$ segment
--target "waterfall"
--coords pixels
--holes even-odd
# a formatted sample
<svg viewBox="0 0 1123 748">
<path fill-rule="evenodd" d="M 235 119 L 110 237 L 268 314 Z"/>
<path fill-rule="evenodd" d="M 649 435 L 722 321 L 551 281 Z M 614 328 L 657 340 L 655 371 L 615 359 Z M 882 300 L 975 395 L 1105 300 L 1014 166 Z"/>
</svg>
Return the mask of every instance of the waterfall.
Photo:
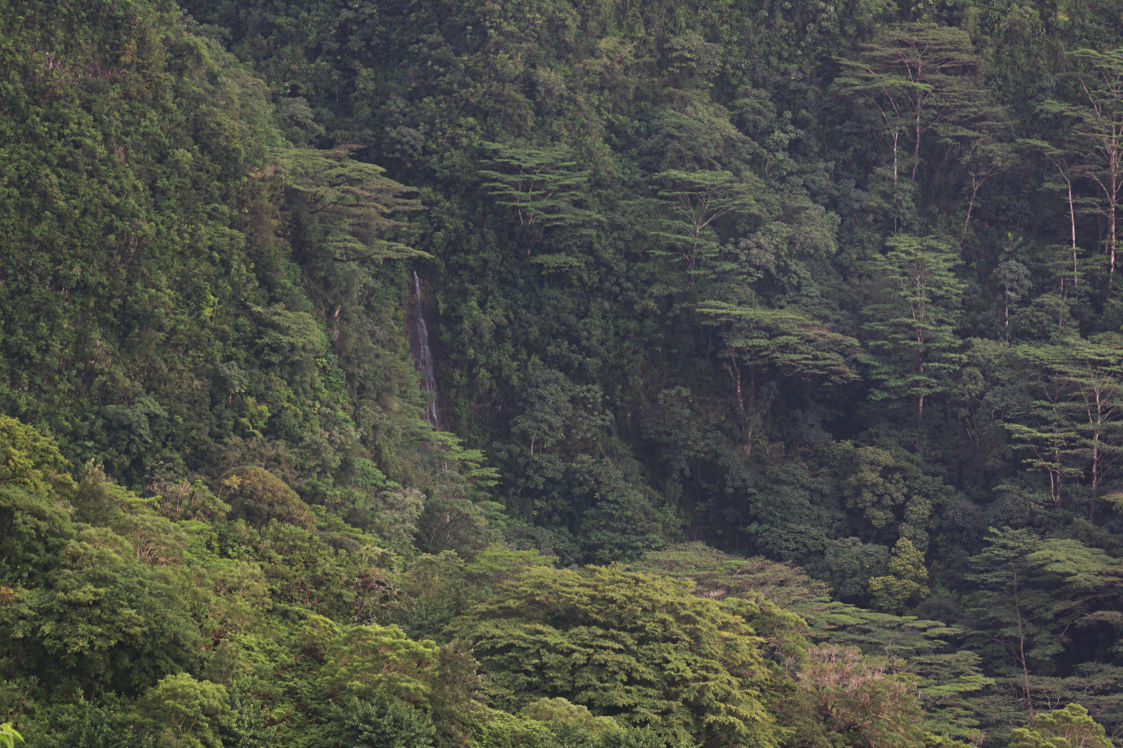
<svg viewBox="0 0 1123 748">
<path fill-rule="evenodd" d="M 432 396 L 426 408 L 425 418 L 435 428 L 442 428 L 442 414 L 438 403 L 439 393 L 437 379 L 437 366 L 433 342 L 430 337 L 426 306 L 422 291 L 419 273 L 414 269 L 412 273 L 413 287 L 413 301 L 407 315 L 407 335 L 415 365 L 421 378 L 421 389 Z"/>
</svg>

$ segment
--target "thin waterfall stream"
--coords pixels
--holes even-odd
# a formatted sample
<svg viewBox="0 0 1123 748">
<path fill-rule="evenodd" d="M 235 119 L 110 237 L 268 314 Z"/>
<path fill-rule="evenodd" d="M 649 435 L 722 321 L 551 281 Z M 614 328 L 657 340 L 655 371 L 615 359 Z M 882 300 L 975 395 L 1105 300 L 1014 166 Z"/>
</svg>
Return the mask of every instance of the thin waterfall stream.
<svg viewBox="0 0 1123 748">
<path fill-rule="evenodd" d="M 420 375 L 422 390 L 431 395 L 425 414 L 426 419 L 434 428 L 441 429 L 443 425 L 442 413 L 439 404 L 439 393 L 437 377 L 437 363 L 428 323 L 426 317 L 432 313 L 424 299 L 420 277 L 417 271 L 412 270 L 413 298 L 407 318 L 407 335 L 416 369 Z"/>
</svg>

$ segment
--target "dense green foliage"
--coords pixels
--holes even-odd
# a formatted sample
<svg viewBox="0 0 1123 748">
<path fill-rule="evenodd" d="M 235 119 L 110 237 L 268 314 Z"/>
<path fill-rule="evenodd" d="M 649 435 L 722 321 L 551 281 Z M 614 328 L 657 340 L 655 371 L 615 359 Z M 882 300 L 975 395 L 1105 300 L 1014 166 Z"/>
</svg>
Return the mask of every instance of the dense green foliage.
<svg viewBox="0 0 1123 748">
<path fill-rule="evenodd" d="M 1123 302 L 1117 268 L 1123 177 L 1123 18 L 1115 4 L 1012 0 L 826 0 L 816 3 L 584 0 L 489 2 L 334 0 L 0 0 L 0 706 L 0 743 L 57 746 L 369 745 L 510 746 L 1105 744 L 1123 735 Z"/>
</svg>

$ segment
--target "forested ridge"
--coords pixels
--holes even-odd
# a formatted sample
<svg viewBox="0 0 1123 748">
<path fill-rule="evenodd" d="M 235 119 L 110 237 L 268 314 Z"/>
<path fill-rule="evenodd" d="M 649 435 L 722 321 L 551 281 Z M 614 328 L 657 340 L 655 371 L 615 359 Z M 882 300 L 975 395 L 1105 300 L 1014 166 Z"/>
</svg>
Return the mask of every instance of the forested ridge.
<svg viewBox="0 0 1123 748">
<path fill-rule="evenodd" d="M 1123 739 L 1123 263 L 1119 255 L 1123 171 L 1123 3 L 1007 0 L 742 0 L 395 0 L 0 0 L 0 745 L 99 746 L 1110 746 Z"/>
</svg>

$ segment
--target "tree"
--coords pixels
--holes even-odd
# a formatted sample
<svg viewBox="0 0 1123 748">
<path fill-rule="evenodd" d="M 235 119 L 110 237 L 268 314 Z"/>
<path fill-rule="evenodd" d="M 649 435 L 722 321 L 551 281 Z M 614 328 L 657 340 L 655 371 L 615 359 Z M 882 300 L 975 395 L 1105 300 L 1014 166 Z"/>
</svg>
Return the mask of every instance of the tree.
<svg viewBox="0 0 1123 748">
<path fill-rule="evenodd" d="M 918 456 L 902 447 L 887 449 L 871 446 L 847 446 L 846 452 L 840 444 L 839 455 L 852 454 L 844 463 L 841 485 L 848 509 L 852 510 L 857 529 L 862 536 L 886 544 L 907 538 L 921 556 L 928 550 L 930 525 L 935 506 L 942 501 L 947 501 L 954 489 L 925 472 Z"/>
<path fill-rule="evenodd" d="M 21 734 L 16 730 L 11 722 L 0 723 L 0 745 L 4 748 L 14 748 L 17 740 L 23 744 L 25 741 Z"/>
<path fill-rule="evenodd" d="M 1118 241 L 1118 209 L 1123 190 L 1123 47 L 1103 52 L 1087 49 L 1079 50 L 1073 54 L 1074 61 L 1084 69 L 1075 73 L 1074 91 L 1069 101 L 1049 100 L 1041 107 L 1044 112 L 1061 118 L 1067 124 L 1062 131 L 1065 143 L 1056 145 L 1049 152 L 1070 190 L 1070 211 L 1072 206 L 1070 175 L 1087 180 L 1097 187 L 1102 202 L 1099 212 L 1106 222 L 1106 235 L 1102 241 L 1108 261 L 1107 296 L 1111 293 L 1116 265 Z M 1066 169 L 1065 152 L 1073 152 L 1078 160 Z"/>
<path fill-rule="evenodd" d="M 727 217 L 732 220 L 755 216 L 761 212 L 757 198 L 766 191 L 760 179 L 751 172 L 738 176 L 728 171 L 705 170 L 691 171 L 673 169 L 656 174 L 655 178 L 662 186 L 658 193 L 665 214 L 659 221 L 653 236 L 661 247 L 655 253 L 676 255 L 684 262 L 687 278 L 686 289 L 692 288 L 700 271 L 700 264 L 717 256 L 720 244 L 720 236 L 715 229 L 716 222 Z"/>
<path fill-rule="evenodd" d="M 857 341 L 849 336 L 832 331 L 826 324 L 809 317 L 797 310 L 741 306 L 719 301 L 705 301 L 698 304 L 697 311 L 712 324 L 720 325 L 729 352 L 748 367 L 778 377 L 793 377 L 817 384 L 836 385 L 855 381 L 859 376 L 853 368 L 851 358 L 857 354 Z"/>
<path fill-rule="evenodd" d="M 841 60 L 844 72 L 834 82 L 843 92 L 871 103 L 881 116 L 883 134 L 890 146 L 892 175 L 893 231 L 899 228 L 899 183 L 904 159 L 910 159 L 909 176 L 915 182 L 921 161 L 922 145 L 926 135 L 934 130 L 955 128 L 961 135 L 974 125 L 981 133 L 989 128 L 978 123 L 987 120 L 994 107 L 987 105 L 975 78 L 980 62 L 972 47 L 968 34 L 962 29 L 928 23 L 892 25 L 882 30 L 871 42 L 863 44 L 859 56 Z M 902 155 L 903 141 L 911 141 L 911 157 Z"/>
<path fill-rule="evenodd" d="M 1045 380 L 1041 385 L 1039 398 L 1031 401 L 1017 412 L 1011 413 L 1009 421 L 1002 423 L 1013 441 L 1019 448 L 1030 450 L 1030 456 L 1023 459 L 1023 464 L 1046 471 L 1049 482 L 1049 497 L 1055 507 L 1060 505 L 1064 486 L 1068 480 L 1078 478 L 1083 471 L 1075 462 L 1081 452 L 1079 434 L 1066 413 L 1065 390 L 1062 382 L 1055 380 Z"/>
<path fill-rule="evenodd" d="M 1033 618 L 1039 606 L 1043 604 L 1042 594 L 1030 587 L 1028 581 L 1030 576 L 1028 558 L 1040 540 L 1030 530 L 1015 530 L 1005 526 L 1001 529 L 989 528 L 985 548 L 970 559 L 971 572 L 968 578 L 979 586 L 976 609 L 983 615 L 986 623 L 982 630 L 1001 644 L 1014 659 L 1021 681 L 1020 688 L 1027 713 L 1032 720 L 1034 713 L 1033 696 L 1030 677 L 1030 660 L 1036 635 L 1040 633 L 1040 625 Z"/>
<path fill-rule="evenodd" d="M 233 718 L 226 687 L 206 680 L 199 681 L 186 672 L 164 677 L 141 696 L 138 709 L 142 719 L 153 734 L 159 735 L 163 744 L 188 748 L 219 748 L 223 745 L 222 732 L 231 725 Z"/>
<path fill-rule="evenodd" d="M 463 642 L 455 641 L 440 647 L 438 657 L 439 676 L 433 686 L 430 696 L 431 713 L 439 745 L 463 745 L 471 734 L 471 728 L 478 706 L 477 698 L 480 688 L 480 679 L 477 662 Z"/>
<path fill-rule="evenodd" d="M 1026 146 L 1039 150 L 1056 170 L 1061 181 L 1059 185 L 1047 180 L 1046 185 L 1050 187 L 1061 187 L 1065 194 L 1069 220 L 1069 243 L 1066 250 L 1071 256 L 1073 289 L 1079 285 L 1077 226 L 1077 210 L 1078 198 L 1074 190 L 1074 182 L 1077 178 L 1081 155 L 1074 151 L 1075 145 L 1070 141 L 1064 141 L 1056 144 L 1041 140 L 1026 139 L 1021 142 Z M 1065 294 L 1064 276 L 1062 273 L 1061 277 L 1060 294 Z"/>
<path fill-rule="evenodd" d="M 1030 727 L 1018 728 L 1012 731 L 1009 748 L 1111 748 L 1114 744 L 1105 734 L 1105 728 L 1094 720 L 1083 705 L 1069 703 L 1065 708 L 1039 714 L 1032 719 Z"/>
<path fill-rule="evenodd" d="M 763 422 L 758 390 L 761 379 L 781 380 L 791 377 L 809 383 L 830 386 L 856 381 L 859 377 L 853 366 L 859 347 L 857 340 L 839 333 L 793 309 L 774 309 L 734 305 L 720 301 L 704 301 L 696 309 L 709 324 L 720 325 L 728 359 L 724 366 L 733 383 L 738 411 L 745 425 L 745 454 L 751 454 L 756 432 Z M 748 372 L 747 384 L 742 373 L 742 365 Z"/>
<path fill-rule="evenodd" d="M 135 694 L 169 673 L 177 672 L 198 663 L 202 645 L 198 623 L 191 618 L 187 580 L 176 570 L 150 566 L 138 561 L 135 547 L 109 529 L 84 527 L 63 547 L 61 566 L 51 571 L 43 587 L 16 589 L 10 604 L 0 608 L 0 632 L 4 637 L 3 653 L 33 672 L 50 672 L 55 681 L 94 695 L 109 690 Z"/>
<path fill-rule="evenodd" d="M 323 151 L 307 148 L 291 148 L 278 151 L 275 158 L 284 183 L 303 200 L 309 212 L 327 225 L 326 246 L 335 262 L 348 262 L 430 256 L 405 244 L 385 237 L 390 229 L 402 225 L 401 218 L 404 213 L 420 210 L 422 206 L 414 190 L 386 177 L 382 167 L 352 159 L 352 146 Z M 266 170 L 261 176 L 271 176 L 271 170 Z"/>
<path fill-rule="evenodd" d="M 687 543 L 647 554 L 638 566 L 643 570 L 697 581 L 699 594 L 758 607 L 755 613 L 742 614 L 765 640 L 768 655 L 796 672 L 797 691 L 791 694 L 789 714 L 795 731 L 788 739 L 791 745 L 813 745 L 822 731 L 853 729 L 852 739 L 881 730 L 900 730 L 903 737 L 917 729 L 914 695 L 924 710 L 923 728 L 941 734 L 969 740 L 978 735 L 979 716 L 972 698 L 993 682 L 981 673 L 979 656 L 962 645 L 962 630 L 941 622 L 894 615 L 838 602 L 825 583 L 809 576 L 804 569 L 758 557 L 744 558 L 722 553 L 699 543 Z M 815 701 L 825 704 L 829 713 L 815 714 Z M 906 739 L 885 737 L 885 744 L 896 745 Z M 843 673 L 855 676 L 847 686 Z"/>
<path fill-rule="evenodd" d="M 561 697 L 588 708 L 595 715 L 619 715 L 632 725 L 648 725 L 674 744 L 697 743 L 709 746 L 736 744 L 768 746 L 777 744 L 773 719 L 760 700 L 771 680 L 752 628 L 717 602 L 693 596 L 690 584 L 627 571 L 617 566 L 568 570 L 534 567 L 500 584 L 497 597 L 476 606 L 454 624 L 453 630 L 471 644 L 488 679 L 489 691 L 496 704 L 518 709 L 541 697 Z"/>
<path fill-rule="evenodd" d="M 966 238 L 972 216 L 980 191 L 987 181 L 1010 168 L 1016 162 L 1018 154 L 1016 145 L 999 139 L 999 135 L 991 130 L 999 127 L 995 124 L 984 129 L 964 128 L 956 128 L 954 133 L 945 134 L 944 138 L 957 141 L 960 162 L 968 175 L 969 183 L 969 194 L 960 241 Z"/>
<path fill-rule="evenodd" d="M 900 612 L 908 603 L 924 597 L 930 592 L 926 584 L 929 575 L 924 563 L 924 557 L 908 538 L 900 538 L 894 546 L 888 565 L 889 575 L 872 577 L 869 583 L 874 605 L 878 609 Z"/>
<path fill-rule="evenodd" d="M 427 702 L 437 673 L 438 647 L 430 640 L 416 641 L 409 639 L 399 627 L 371 624 L 345 627 L 333 636 L 317 640 L 316 645 L 324 647 L 324 661 L 317 678 L 318 687 L 334 699 L 345 701 L 353 697 L 366 701 L 384 693 L 409 704 L 419 705 Z"/>
<path fill-rule="evenodd" d="M 1033 452 L 1027 464 L 1045 469 L 1050 479 L 1050 496 L 1054 504 L 1060 503 L 1062 486 L 1066 479 L 1081 477 L 1087 467 L 1092 494 L 1098 493 L 1107 476 L 1109 468 L 1123 456 L 1123 353 L 1120 349 L 1121 337 L 1112 333 L 1089 339 L 1073 337 L 1057 345 L 1017 346 L 1015 354 L 1039 371 L 1041 398 L 1030 402 L 1026 410 L 1013 416 L 1005 425 L 1015 441 Z"/>
<path fill-rule="evenodd" d="M 0 480 L 4 485 L 19 486 L 40 495 L 53 494 L 62 502 L 69 501 L 77 487 L 71 475 L 68 461 L 63 457 L 54 441 L 38 432 L 32 427 L 6 415 L 0 415 Z"/>
<path fill-rule="evenodd" d="M 915 697 L 915 677 L 895 671 L 891 665 L 864 657 L 857 649 L 825 646 L 812 649 L 796 676 L 797 690 L 795 701 L 801 714 L 816 714 L 818 724 L 809 719 L 803 729 L 801 744 L 862 746 L 868 748 L 892 745 L 918 745 L 921 739 L 920 708 Z"/>
<path fill-rule="evenodd" d="M 529 258 L 537 248 L 533 244 L 561 244 L 586 235 L 603 219 L 588 207 L 590 200 L 589 170 L 578 167 L 577 157 L 572 148 L 562 145 L 538 147 L 517 143 L 487 143 L 486 147 L 491 151 L 490 164 L 492 168 L 480 169 L 478 173 L 488 180 L 481 185 L 503 206 L 513 208 L 520 227 L 524 228 L 522 252 Z M 565 253 L 550 252 L 544 262 L 552 265 L 577 263 L 576 258 L 567 257 Z"/>
<path fill-rule="evenodd" d="M 435 731 L 428 713 L 383 691 L 378 691 L 366 700 L 351 698 L 340 704 L 333 703 L 328 710 L 327 723 L 321 734 L 322 745 L 337 748 L 420 748 L 434 745 Z"/>
<path fill-rule="evenodd" d="M 873 256 L 868 266 L 874 299 L 866 308 L 867 347 L 872 351 L 869 360 L 871 377 L 879 384 L 872 394 L 874 399 L 909 398 L 915 400 L 915 417 L 918 433 L 922 423 L 926 398 L 950 389 L 952 375 L 963 361 L 956 329 L 965 283 L 954 273 L 959 260 L 949 243 L 936 236 L 899 235 L 888 239 L 885 252 Z"/>
<path fill-rule="evenodd" d="M 316 520 L 309 507 L 302 501 L 297 493 L 282 480 L 263 468 L 255 466 L 244 466 L 228 471 L 223 477 L 220 496 L 231 504 L 231 518 L 242 518 L 255 525 L 264 525 L 272 519 L 306 528 L 314 527 Z"/>
<path fill-rule="evenodd" d="M 1112 656 L 1108 650 L 1123 630 L 1123 566 L 1118 558 L 1100 549 L 1071 538 L 1050 538 L 1042 540 L 1026 558 L 1032 572 L 1034 585 L 1047 591 L 1049 596 L 1048 607 L 1045 613 L 1057 653 L 1066 653 L 1075 646 L 1081 650 L 1080 658 L 1088 660 L 1110 661 Z M 1097 646 L 1092 645 L 1098 638 L 1101 643 Z"/>
</svg>

